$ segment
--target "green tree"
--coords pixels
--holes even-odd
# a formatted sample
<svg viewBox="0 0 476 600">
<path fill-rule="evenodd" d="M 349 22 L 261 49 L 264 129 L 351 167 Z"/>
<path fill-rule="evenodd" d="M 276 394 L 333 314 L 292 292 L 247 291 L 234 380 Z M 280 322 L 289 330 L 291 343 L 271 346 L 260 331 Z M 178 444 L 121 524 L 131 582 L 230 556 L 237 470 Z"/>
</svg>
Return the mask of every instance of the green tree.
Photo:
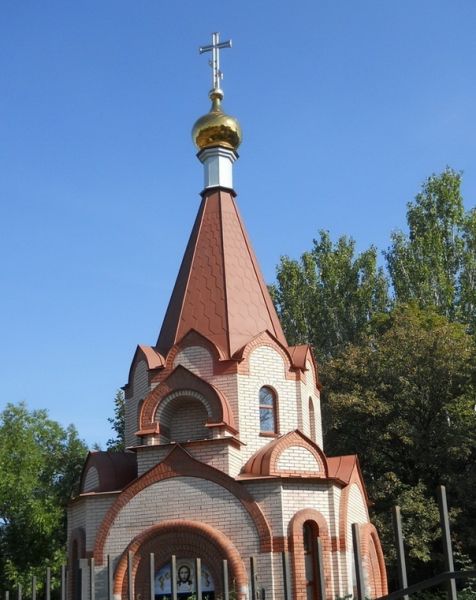
<svg viewBox="0 0 476 600">
<path fill-rule="evenodd" d="M 79 477 L 87 449 L 72 425 L 65 429 L 49 418 L 45 410 L 29 411 L 25 403 L 15 405 L 9 403 L 0 415 L 0 587 L 10 587 L 18 583 L 26 584 L 32 573 L 43 579 L 45 566 L 57 567 L 64 559 L 64 546 L 66 538 L 66 506 L 73 488 Z"/>
<path fill-rule="evenodd" d="M 398 302 L 416 301 L 422 307 L 434 307 L 451 320 L 459 320 L 468 324 L 474 330 L 476 322 L 476 211 L 465 213 L 461 191 L 461 174 L 448 167 L 440 174 L 430 176 L 424 183 L 414 202 L 409 202 L 407 211 L 408 235 L 398 231 L 392 235 L 392 245 L 385 254 L 395 296 Z"/>
<path fill-rule="evenodd" d="M 461 273 L 459 283 L 459 289 L 460 293 L 459 300 L 460 317 L 462 321 L 468 325 L 471 332 L 476 335 L 476 208 L 474 208 L 466 214 L 462 229 L 463 249 Z"/>
<path fill-rule="evenodd" d="M 382 269 L 377 268 L 377 253 L 374 246 L 356 256 L 354 240 L 342 236 L 336 243 L 332 242 L 328 232 L 321 231 L 318 239 L 314 241 L 312 250 L 303 254 L 299 262 L 284 256 L 277 268 L 277 284 L 270 289 L 289 344 L 308 343 L 312 344 L 319 360 L 324 360 L 342 350 L 348 342 L 357 342 L 373 314 L 387 310 L 389 302 L 387 281 Z"/>
<path fill-rule="evenodd" d="M 329 455 L 355 453 L 359 455 L 370 496 L 375 503 L 376 521 L 388 542 L 391 534 L 388 519 L 390 507 L 397 503 L 402 507 L 412 567 L 421 571 L 422 565 L 435 557 L 434 541 L 438 531 L 438 515 L 434 499 L 437 484 L 446 484 L 449 497 L 449 505 L 453 507 L 454 532 L 464 551 L 474 558 L 476 550 L 476 525 L 470 516 L 476 514 L 476 504 L 473 491 L 476 484 L 476 423 L 475 402 L 476 380 L 476 349 L 474 340 L 461 324 L 451 322 L 431 309 L 421 309 L 413 305 L 404 305 L 374 319 L 368 332 L 358 345 L 349 345 L 341 355 L 328 361 L 320 371 L 324 385 L 323 404 L 326 429 L 326 451 Z"/>
<path fill-rule="evenodd" d="M 107 449 L 111 451 L 125 451 L 125 398 L 123 390 L 119 389 L 116 393 L 114 400 L 114 417 L 107 418 L 112 427 L 112 428 L 115 433 L 115 438 L 110 438 L 107 442 Z"/>
</svg>

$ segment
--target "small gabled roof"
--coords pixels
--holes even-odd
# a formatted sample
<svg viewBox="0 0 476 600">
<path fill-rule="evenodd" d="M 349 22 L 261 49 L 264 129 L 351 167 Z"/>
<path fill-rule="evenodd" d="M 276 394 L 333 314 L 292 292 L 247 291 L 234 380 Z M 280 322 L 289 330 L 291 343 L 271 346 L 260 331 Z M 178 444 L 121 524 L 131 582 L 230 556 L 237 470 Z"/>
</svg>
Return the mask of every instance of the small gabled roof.
<svg viewBox="0 0 476 600">
<path fill-rule="evenodd" d="M 85 479 L 90 468 L 95 468 L 98 476 L 98 485 L 92 491 L 97 493 L 121 490 L 133 480 L 137 477 L 137 458 L 135 453 L 118 451 L 95 451 L 89 453 L 83 468 L 80 484 L 80 493 L 84 491 Z"/>
<path fill-rule="evenodd" d="M 254 337 L 266 329 L 286 347 L 287 343 L 274 307 L 234 199 L 234 192 L 220 188 L 214 188 L 205 192 L 198 213 L 184 256 L 159 336 L 156 347 L 158 352 L 164 356 L 192 328 L 214 343 L 226 359 L 230 359 Z"/>
<path fill-rule="evenodd" d="M 329 477 L 338 479 L 346 484 L 348 484 L 354 469 L 358 463 L 358 459 L 357 455 L 344 455 L 346 456 L 327 457 L 329 473 Z"/>
</svg>

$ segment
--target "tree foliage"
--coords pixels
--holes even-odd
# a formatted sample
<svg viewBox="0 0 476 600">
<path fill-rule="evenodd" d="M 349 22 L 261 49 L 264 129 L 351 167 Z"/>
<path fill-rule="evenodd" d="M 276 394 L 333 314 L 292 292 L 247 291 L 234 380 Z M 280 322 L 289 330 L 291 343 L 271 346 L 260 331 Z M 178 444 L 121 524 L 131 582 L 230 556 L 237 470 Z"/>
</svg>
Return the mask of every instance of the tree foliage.
<svg viewBox="0 0 476 600">
<path fill-rule="evenodd" d="M 465 322 L 474 330 L 476 323 L 476 217 L 475 210 L 465 213 L 461 191 L 461 174 L 447 167 L 443 173 L 429 177 L 424 183 L 414 202 L 409 202 L 407 211 L 408 235 L 398 231 L 392 235 L 392 245 L 386 253 L 388 269 L 397 302 L 416 301 L 420 306 L 434 307 L 449 319 Z"/>
<path fill-rule="evenodd" d="M 45 410 L 29 411 L 25 403 L 16 405 L 8 404 L 0 415 L 0 586 L 4 587 L 19 583 L 25 584 L 32 573 L 43 579 L 45 566 L 57 567 L 64 558 L 64 547 L 66 536 L 66 506 L 73 488 L 79 477 L 87 449 L 72 425 L 65 429 L 49 418 Z"/>
<path fill-rule="evenodd" d="M 381 527 L 387 554 L 391 554 L 389 515 L 391 506 L 398 502 L 404 512 L 407 542 L 412 567 L 424 575 L 425 565 L 436 553 L 435 539 L 439 533 L 435 489 L 438 483 L 446 484 L 454 523 L 455 541 L 463 561 L 469 557 L 476 563 L 476 536 L 474 488 L 476 484 L 475 427 L 476 251 L 476 209 L 465 212 L 461 190 L 461 174 L 447 167 L 441 174 L 429 176 L 407 211 L 408 233 L 393 233 L 390 248 L 384 253 L 385 269 L 378 269 L 375 247 L 356 255 L 354 240 L 343 236 L 334 244 L 326 231 L 298 261 L 284 256 L 277 268 L 277 281 L 271 291 L 290 344 L 310 342 L 321 366 L 326 451 L 331 455 L 359 453 L 371 499 L 375 502 L 374 521 Z"/>
<path fill-rule="evenodd" d="M 476 551 L 476 524 L 466 517 L 476 510 L 474 499 L 466 496 L 468 490 L 460 484 L 466 480 L 475 484 L 476 434 L 475 394 L 476 388 L 476 349 L 474 340 L 460 324 L 451 323 L 436 312 L 408 305 L 398 307 L 388 314 L 373 321 L 369 332 L 358 345 L 349 345 L 343 353 L 327 362 L 321 371 L 325 389 L 323 402 L 326 413 L 326 451 L 332 454 L 358 453 L 370 494 L 374 502 L 377 519 L 389 535 L 387 516 L 392 505 L 399 504 L 405 516 L 409 552 L 414 565 L 434 558 L 434 541 L 438 531 L 438 512 L 433 500 L 438 483 L 447 486 L 451 505 L 455 510 L 454 532 L 465 539 L 467 553 Z"/>
<path fill-rule="evenodd" d="M 277 284 L 271 290 L 282 324 L 291 344 L 308 343 L 312 344 L 319 359 L 323 360 L 343 349 L 347 343 L 357 341 L 372 315 L 388 308 L 388 297 L 387 284 L 383 271 L 377 267 L 377 251 L 372 247 L 356 256 L 355 243 L 351 238 L 343 236 L 334 245 L 327 231 L 320 231 L 318 240 L 314 240 L 312 250 L 303 254 L 299 261 L 283 257 L 277 269 Z"/>
<path fill-rule="evenodd" d="M 107 449 L 113 451 L 125 451 L 125 398 L 124 393 L 120 388 L 116 393 L 114 400 L 114 417 L 107 419 L 112 426 L 112 428 L 115 433 L 115 437 L 111 438 L 107 441 Z"/>
</svg>

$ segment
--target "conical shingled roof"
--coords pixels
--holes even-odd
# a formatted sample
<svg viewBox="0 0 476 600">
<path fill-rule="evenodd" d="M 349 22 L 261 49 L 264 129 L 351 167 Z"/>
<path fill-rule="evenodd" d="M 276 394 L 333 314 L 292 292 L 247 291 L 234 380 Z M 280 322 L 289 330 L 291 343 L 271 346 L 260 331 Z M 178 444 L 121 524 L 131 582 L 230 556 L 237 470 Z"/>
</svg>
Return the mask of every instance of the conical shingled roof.
<svg viewBox="0 0 476 600">
<path fill-rule="evenodd" d="M 205 191 L 185 253 L 157 342 L 157 350 L 163 355 L 192 328 L 210 340 L 218 347 L 223 358 L 229 359 L 261 331 L 268 330 L 283 345 L 288 346 L 280 323 L 237 208 L 232 192 L 219 188 Z"/>
</svg>

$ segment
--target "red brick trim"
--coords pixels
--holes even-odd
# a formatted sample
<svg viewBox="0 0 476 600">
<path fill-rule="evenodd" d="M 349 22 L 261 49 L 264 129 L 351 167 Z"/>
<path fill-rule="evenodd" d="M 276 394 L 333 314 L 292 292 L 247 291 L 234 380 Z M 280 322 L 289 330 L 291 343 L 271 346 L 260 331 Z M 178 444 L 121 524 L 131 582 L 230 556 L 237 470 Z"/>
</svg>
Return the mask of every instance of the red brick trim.
<svg viewBox="0 0 476 600">
<path fill-rule="evenodd" d="M 356 484 L 360 490 L 364 504 L 367 498 L 367 494 L 362 481 L 361 475 L 356 465 L 355 464 L 347 486 L 342 491 L 340 502 L 339 517 L 339 534 L 344 546 L 344 550 L 349 550 L 352 546 L 352 540 L 348 538 L 348 523 L 349 501 L 350 492 L 353 484 Z M 366 506 L 367 518 L 370 520 L 367 507 Z"/>
<path fill-rule="evenodd" d="M 212 422 L 220 423 L 224 423 L 232 428 L 236 431 L 233 412 L 229 403 L 223 393 L 218 390 L 212 385 L 182 366 L 178 366 L 156 387 L 151 391 L 145 399 L 141 408 L 139 420 L 140 426 L 140 430 L 145 432 L 144 434 L 138 433 L 138 435 L 145 435 L 151 428 L 156 426 L 155 419 L 155 414 L 159 405 L 170 393 L 182 390 L 193 390 L 202 394 L 210 403 L 214 413 Z"/>
<path fill-rule="evenodd" d="M 171 478 L 182 476 L 195 477 L 211 481 L 225 488 L 238 499 L 251 518 L 255 525 L 261 552 L 270 552 L 272 548 L 272 540 L 270 527 L 261 509 L 257 503 L 242 485 L 224 473 L 191 457 L 181 446 L 177 445 L 164 460 L 137 479 L 124 489 L 109 509 L 104 518 L 97 535 L 94 551 L 95 561 L 99 565 L 103 564 L 104 556 L 104 548 L 107 538 L 116 518 L 123 508 L 138 494 L 152 484 Z"/>
<path fill-rule="evenodd" d="M 360 525 L 362 561 L 368 575 L 368 579 L 370 586 L 371 597 L 379 597 L 388 593 L 387 578 L 385 561 L 378 533 L 374 525 L 370 523 Z"/>
<path fill-rule="evenodd" d="M 280 552 L 287 551 L 289 546 L 288 539 L 286 536 L 273 536 L 273 552 L 278 553 L 276 552 Z"/>
<path fill-rule="evenodd" d="M 133 554 L 133 571 L 135 587 L 144 587 L 145 577 L 136 577 L 141 571 L 140 567 L 141 563 L 147 563 L 149 552 L 153 550 L 155 554 L 156 568 L 158 569 L 169 561 L 172 554 L 182 555 L 200 556 L 215 573 L 214 579 L 216 587 L 220 586 L 220 575 L 221 559 L 226 558 L 229 564 L 230 574 L 230 581 L 235 580 L 235 584 L 239 593 L 238 597 L 244 599 L 248 581 L 246 569 L 237 550 L 228 538 L 221 532 L 204 523 L 187 520 L 169 520 L 153 526 L 142 532 L 132 540 L 122 554 L 116 567 L 114 581 L 114 594 L 126 597 L 128 585 L 127 580 L 127 574 L 128 552 Z"/>
<path fill-rule="evenodd" d="M 340 551 L 345 551 L 345 541 L 341 539 L 343 538 L 333 536 L 332 538 L 331 536 L 331 544 L 332 550 L 333 552 Z"/>
<path fill-rule="evenodd" d="M 293 571 L 292 576 L 294 593 L 293 600 L 306 600 L 305 568 L 304 551 L 303 526 L 306 521 L 311 521 L 315 523 L 318 529 L 323 548 L 324 570 L 326 593 L 327 598 L 333 597 L 331 557 L 332 545 L 327 523 L 323 515 L 319 512 L 313 509 L 303 509 L 295 514 L 288 525 L 289 547 L 292 557 Z"/>
</svg>

